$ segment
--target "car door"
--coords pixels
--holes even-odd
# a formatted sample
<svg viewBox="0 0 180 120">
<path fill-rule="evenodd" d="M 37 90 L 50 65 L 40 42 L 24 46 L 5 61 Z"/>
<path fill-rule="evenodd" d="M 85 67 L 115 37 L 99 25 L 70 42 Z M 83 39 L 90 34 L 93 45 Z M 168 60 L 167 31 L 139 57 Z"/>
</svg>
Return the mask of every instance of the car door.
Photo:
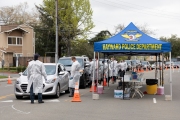
<svg viewBox="0 0 180 120">
<path fill-rule="evenodd" d="M 61 71 L 62 73 L 62 70 L 59 64 L 58 67 L 58 75 L 60 86 L 61 88 L 59 89 L 64 90 L 64 75 L 63 74 L 59 74 Z"/>
<path fill-rule="evenodd" d="M 64 90 L 68 90 L 67 89 L 69 86 L 69 73 L 66 71 L 64 66 L 62 65 L 60 65 L 62 73 L 63 71 L 64 73 L 63 78 L 63 82 Z"/>
</svg>

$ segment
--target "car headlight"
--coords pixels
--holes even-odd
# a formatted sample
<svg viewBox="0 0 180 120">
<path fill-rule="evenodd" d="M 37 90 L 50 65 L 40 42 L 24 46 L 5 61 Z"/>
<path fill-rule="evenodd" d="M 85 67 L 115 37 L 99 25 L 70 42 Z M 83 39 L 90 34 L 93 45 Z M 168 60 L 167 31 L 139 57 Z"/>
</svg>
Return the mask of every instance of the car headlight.
<svg viewBox="0 0 180 120">
<path fill-rule="evenodd" d="M 45 82 L 48 84 L 50 84 L 55 82 L 56 80 L 56 78 L 52 78 L 54 79 L 50 79 Z"/>
<path fill-rule="evenodd" d="M 20 79 L 18 79 L 20 78 L 16 79 L 16 84 L 20 84 Z"/>
</svg>

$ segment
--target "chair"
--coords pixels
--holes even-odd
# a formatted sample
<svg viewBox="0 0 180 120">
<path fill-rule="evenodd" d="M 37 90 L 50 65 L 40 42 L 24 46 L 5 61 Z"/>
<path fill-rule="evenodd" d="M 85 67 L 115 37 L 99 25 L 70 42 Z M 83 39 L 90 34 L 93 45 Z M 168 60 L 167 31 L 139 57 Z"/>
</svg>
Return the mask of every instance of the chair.
<svg viewBox="0 0 180 120">
<path fill-rule="evenodd" d="M 139 75 L 138 73 L 138 79 L 137 80 L 141 81 L 136 83 L 135 84 L 133 90 L 134 88 L 134 94 L 133 92 L 132 98 L 134 98 L 134 96 L 139 96 L 141 99 L 144 95 L 143 92 L 139 89 L 143 87 L 142 85 L 145 79 L 143 78 L 142 77 L 144 73 L 140 73 Z"/>
</svg>

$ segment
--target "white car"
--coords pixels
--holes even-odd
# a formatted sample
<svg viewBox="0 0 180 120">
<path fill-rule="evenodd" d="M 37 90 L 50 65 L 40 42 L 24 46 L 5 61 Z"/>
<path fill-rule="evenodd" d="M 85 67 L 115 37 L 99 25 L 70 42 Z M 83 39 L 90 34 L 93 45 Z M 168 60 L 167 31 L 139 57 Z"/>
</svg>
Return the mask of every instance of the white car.
<svg viewBox="0 0 180 120">
<path fill-rule="evenodd" d="M 50 81 L 49 83 L 45 83 L 44 76 L 43 79 L 43 91 L 42 95 L 49 95 L 54 96 L 58 98 L 59 98 L 61 92 L 66 91 L 64 92 L 69 93 L 69 74 L 65 69 L 63 65 L 59 63 L 44 63 L 45 69 L 47 74 L 47 78 L 49 82 Z M 20 77 L 18 78 L 17 79 L 14 86 L 14 92 L 17 99 L 20 99 L 24 97 L 22 96 L 28 96 L 31 94 L 26 92 L 26 91 L 28 83 L 27 74 L 27 70 L 26 70 L 22 73 L 20 73 Z"/>
</svg>

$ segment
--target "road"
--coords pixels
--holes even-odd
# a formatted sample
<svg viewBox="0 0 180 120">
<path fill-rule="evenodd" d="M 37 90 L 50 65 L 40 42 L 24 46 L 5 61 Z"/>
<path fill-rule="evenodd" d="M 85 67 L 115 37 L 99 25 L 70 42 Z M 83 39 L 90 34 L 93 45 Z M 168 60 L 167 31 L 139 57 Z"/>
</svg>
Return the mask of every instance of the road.
<svg viewBox="0 0 180 120">
<path fill-rule="evenodd" d="M 100 94 L 100 100 L 92 100 L 92 94 L 93 93 L 89 92 L 90 88 L 82 89 L 79 90 L 80 92 L 82 102 L 71 102 L 71 98 L 68 97 L 68 94 L 62 93 L 61 94 L 60 98 L 57 99 L 52 97 L 46 97 L 48 96 L 43 97 L 45 104 L 38 104 L 36 99 L 36 104 L 30 104 L 29 97 L 26 97 L 20 100 L 16 99 L 13 93 L 13 84 L 7 84 L 7 82 L 0 82 L 0 120 L 31 120 L 35 119 L 42 120 L 85 120 L 180 120 L 180 113 L 179 115 L 180 108 L 180 103 L 179 105 L 180 97 L 179 93 L 180 89 L 179 71 L 175 70 L 172 74 L 173 74 L 173 101 L 165 101 L 165 97 L 164 95 L 146 95 L 142 98 L 139 99 L 135 97 L 129 100 L 114 99 L 114 90 L 117 86 L 117 84 L 110 84 L 110 87 L 105 87 L 104 94 Z M 169 95 L 170 94 L 169 85 L 169 70 L 164 71 L 165 79 L 165 95 Z M 154 71 L 146 72 L 143 77 L 147 79 L 150 78 L 154 78 Z M 142 90 L 145 91 L 146 84 Z M 152 100 L 155 98 L 156 102 Z"/>
</svg>

